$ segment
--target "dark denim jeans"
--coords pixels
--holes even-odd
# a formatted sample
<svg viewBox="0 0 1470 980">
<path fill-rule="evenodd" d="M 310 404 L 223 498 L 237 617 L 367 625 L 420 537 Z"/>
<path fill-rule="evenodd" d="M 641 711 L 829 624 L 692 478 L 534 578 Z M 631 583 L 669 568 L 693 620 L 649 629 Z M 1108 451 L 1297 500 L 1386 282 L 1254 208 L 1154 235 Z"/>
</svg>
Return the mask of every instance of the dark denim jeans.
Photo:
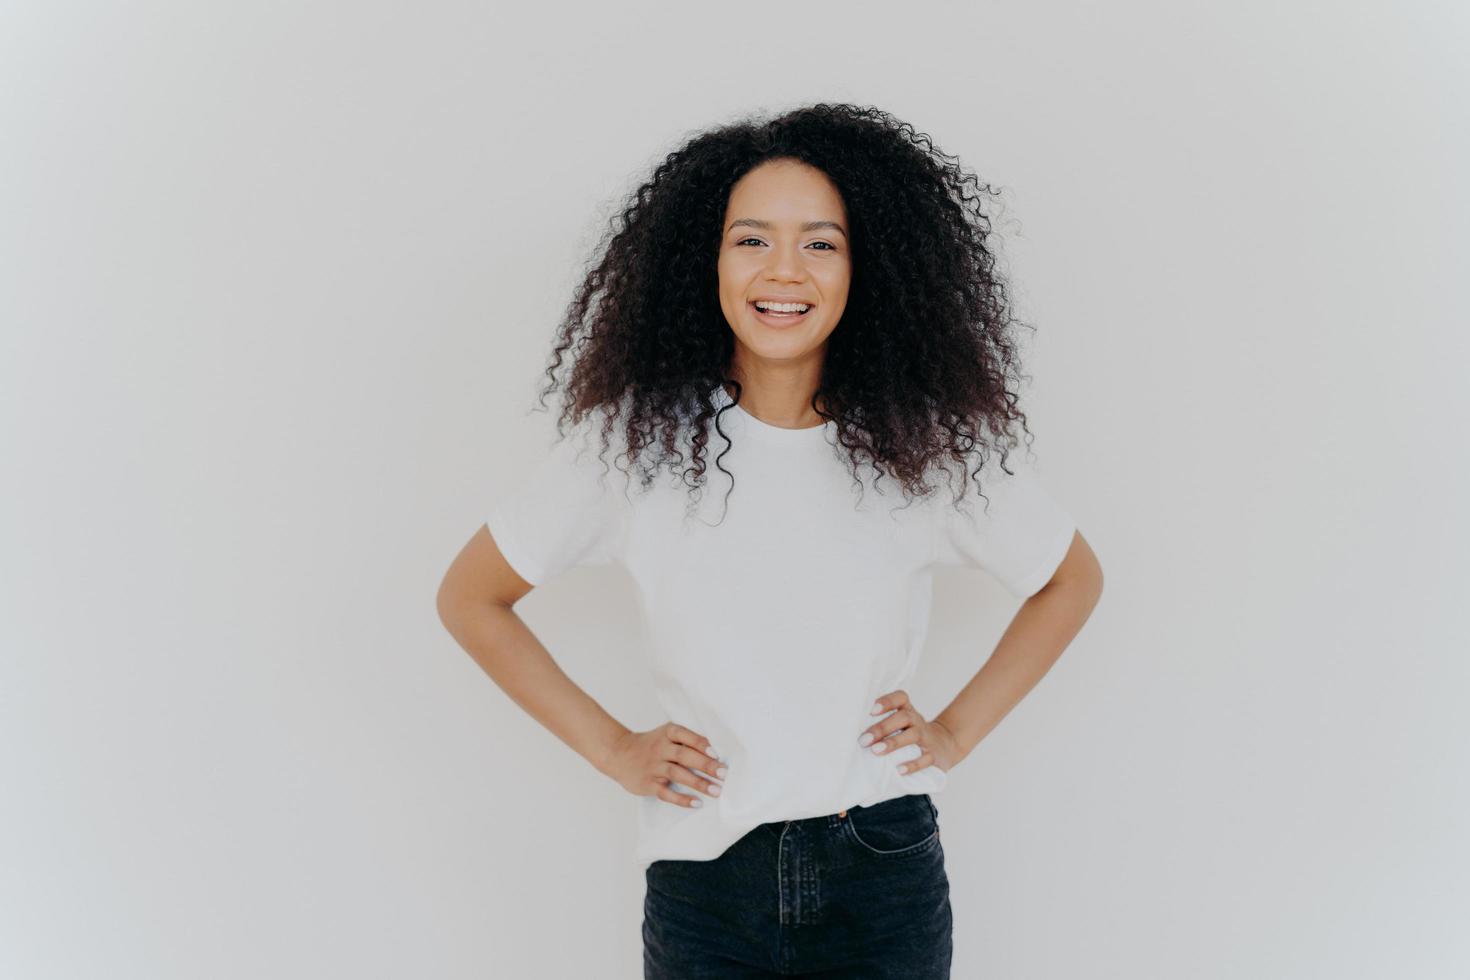
<svg viewBox="0 0 1470 980">
<path fill-rule="evenodd" d="M 712 861 L 658 860 L 647 866 L 643 931 L 645 980 L 692 980 L 698 978 L 814 977 L 925 980 L 949 977 L 952 954 L 952 916 L 937 811 L 928 794 L 910 794 L 867 806 L 810 818 L 760 824 Z"/>
</svg>

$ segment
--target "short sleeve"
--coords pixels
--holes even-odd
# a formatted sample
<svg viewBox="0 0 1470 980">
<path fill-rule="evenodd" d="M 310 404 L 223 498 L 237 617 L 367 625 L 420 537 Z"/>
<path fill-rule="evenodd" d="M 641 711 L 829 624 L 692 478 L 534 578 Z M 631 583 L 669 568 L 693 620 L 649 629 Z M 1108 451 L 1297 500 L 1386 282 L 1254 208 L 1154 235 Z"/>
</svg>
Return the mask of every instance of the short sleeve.
<svg viewBox="0 0 1470 980">
<path fill-rule="evenodd" d="M 1012 595 L 1025 599 L 1041 589 L 1051 578 L 1069 550 L 1077 526 L 1068 512 L 1025 464 L 1008 458 L 1009 475 L 1000 469 L 996 457 L 992 456 L 981 471 L 979 489 L 972 478 L 957 509 L 953 492 L 943 486 L 934 494 L 937 499 L 935 527 L 934 564 L 946 566 L 976 567 L 994 576 Z"/>
<path fill-rule="evenodd" d="M 610 564 L 620 560 L 628 507 L 624 489 L 626 474 L 601 457 L 598 445 L 578 433 L 555 442 L 529 469 L 510 481 L 509 488 L 491 504 L 485 523 L 507 561 L 522 578 L 533 585 L 541 585 L 573 566 Z"/>
</svg>

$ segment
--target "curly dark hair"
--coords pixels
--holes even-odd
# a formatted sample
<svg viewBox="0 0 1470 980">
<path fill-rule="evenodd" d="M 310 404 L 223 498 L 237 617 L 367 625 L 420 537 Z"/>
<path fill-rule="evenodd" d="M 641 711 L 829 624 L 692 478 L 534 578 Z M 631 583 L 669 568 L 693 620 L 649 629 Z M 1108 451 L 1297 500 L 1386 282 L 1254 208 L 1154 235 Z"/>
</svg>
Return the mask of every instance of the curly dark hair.
<svg viewBox="0 0 1470 980">
<path fill-rule="evenodd" d="M 976 463 L 970 478 L 978 477 L 994 448 L 1004 460 L 1017 443 L 1014 422 L 1031 438 L 1016 390 L 1022 380 L 1012 328 L 1022 323 L 1013 316 L 987 240 L 992 228 L 982 200 L 997 193 L 913 127 L 876 108 L 824 103 L 798 108 L 767 120 L 746 119 L 698 134 L 667 155 L 616 216 L 562 321 L 540 402 L 564 385 L 566 396 L 557 429 L 601 412 L 604 452 L 617 424 L 625 460 L 642 459 L 645 487 L 663 464 L 684 462 L 680 437 L 688 435 L 692 458 L 681 475 L 697 500 L 704 482 L 709 421 L 731 447 L 717 416 L 734 406 L 717 407 L 712 395 L 722 383 L 740 391 L 729 373 L 735 338 L 719 304 L 717 264 L 725 210 L 734 184 L 763 162 L 791 158 L 827 174 L 844 201 L 850 222 L 852 277 L 847 306 L 831 335 L 812 409 L 837 425 L 838 440 L 854 469 L 870 464 L 879 477 L 891 472 L 907 495 L 927 496 L 934 488 L 923 479 L 935 465 Z M 568 351 L 573 354 L 569 378 L 558 378 Z"/>
</svg>

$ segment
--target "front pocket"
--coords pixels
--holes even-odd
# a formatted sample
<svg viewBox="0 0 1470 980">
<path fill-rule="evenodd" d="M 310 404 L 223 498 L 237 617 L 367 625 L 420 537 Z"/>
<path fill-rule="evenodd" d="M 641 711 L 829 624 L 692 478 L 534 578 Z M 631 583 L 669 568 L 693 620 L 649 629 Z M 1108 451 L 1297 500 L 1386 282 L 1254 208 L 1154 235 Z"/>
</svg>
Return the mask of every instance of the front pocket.
<svg viewBox="0 0 1470 980">
<path fill-rule="evenodd" d="M 920 853 L 938 845 L 939 829 L 935 811 L 926 794 L 908 794 L 865 807 L 853 808 L 843 820 L 845 834 L 862 852 L 879 857 L 901 857 Z"/>
</svg>

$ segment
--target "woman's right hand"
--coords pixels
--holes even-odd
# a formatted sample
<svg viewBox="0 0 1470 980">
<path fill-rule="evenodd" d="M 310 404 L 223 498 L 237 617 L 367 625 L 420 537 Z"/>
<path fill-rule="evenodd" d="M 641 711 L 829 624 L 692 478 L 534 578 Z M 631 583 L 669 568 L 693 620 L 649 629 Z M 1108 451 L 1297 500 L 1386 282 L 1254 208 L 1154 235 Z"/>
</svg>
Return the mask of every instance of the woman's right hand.
<svg viewBox="0 0 1470 980">
<path fill-rule="evenodd" d="M 714 756 L 708 739 L 678 724 L 669 722 L 646 732 L 627 732 L 614 743 L 604 767 L 606 773 L 632 794 L 643 796 L 653 795 L 672 804 L 688 807 L 703 805 L 698 797 L 671 789 L 672 782 L 698 789 L 711 796 L 719 796 L 721 786 L 714 779 L 723 779 L 725 763 Z"/>
</svg>

